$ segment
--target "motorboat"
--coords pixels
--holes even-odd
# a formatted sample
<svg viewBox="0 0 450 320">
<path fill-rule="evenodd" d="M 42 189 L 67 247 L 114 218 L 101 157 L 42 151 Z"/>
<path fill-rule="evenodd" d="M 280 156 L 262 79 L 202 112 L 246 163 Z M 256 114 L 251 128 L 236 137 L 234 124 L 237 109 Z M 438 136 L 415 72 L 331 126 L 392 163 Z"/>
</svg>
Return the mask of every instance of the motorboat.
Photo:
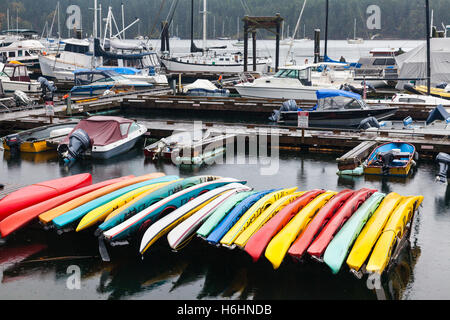
<svg viewBox="0 0 450 320">
<path fill-rule="evenodd" d="M 141 81 L 136 81 L 128 79 L 114 71 L 110 70 L 87 70 L 81 69 L 74 72 L 74 85 L 70 91 L 72 96 L 96 96 L 105 94 L 106 91 L 115 93 L 119 93 L 152 89 L 153 85 L 147 82 Z"/>
<path fill-rule="evenodd" d="M 45 48 L 43 44 L 39 41 L 30 39 L 31 40 L 18 40 L 4 46 L 0 46 L 0 58 L 4 57 L 7 62 L 17 61 L 23 64 L 28 68 L 30 72 L 35 73 L 40 73 L 40 67 L 39 60 L 38 56 L 44 52 Z M 3 59 L 0 59 L 1 63 Z"/>
<path fill-rule="evenodd" d="M 317 103 L 313 108 L 299 108 L 293 100 L 287 101 L 281 109 L 274 111 L 271 120 L 283 125 L 298 126 L 299 118 L 299 112 L 306 112 L 308 115 L 308 127 L 359 127 L 364 120 L 373 118 L 377 121 L 385 120 L 391 117 L 397 112 L 398 108 L 384 105 L 374 105 L 368 106 L 359 94 L 342 90 L 327 90 L 323 89 L 316 91 Z"/>
<path fill-rule="evenodd" d="M 135 121 L 120 117 L 110 116 L 95 116 L 83 119 L 73 129 L 63 141 L 58 145 L 57 150 L 60 157 L 64 162 L 71 162 L 83 156 L 90 157 L 97 159 L 108 159 L 124 153 L 133 148 L 137 142 L 147 131 L 145 125 L 137 123 Z"/>
<path fill-rule="evenodd" d="M 3 148 L 8 151 L 17 151 L 29 153 L 39 153 L 57 148 L 47 144 L 47 140 L 60 138 L 68 135 L 78 123 L 70 120 L 70 122 L 48 125 L 32 129 L 9 135 L 3 138 Z"/>
<path fill-rule="evenodd" d="M 147 73 L 143 70 L 130 67 L 98 67 L 94 70 L 105 71 L 113 71 L 130 80 L 137 81 L 146 82 L 156 86 L 168 86 L 168 81 L 166 76 L 162 74 L 158 74 L 154 72 Z"/>
<path fill-rule="evenodd" d="M 183 86 L 183 94 L 190 96 L 201 96 L 224 97 L 228 97 L 230 94 L 229 90 L 225 89 L 221 89 L 214 85 L 211 81 L 204 79 L 197 79 L 194 83 Z"/>
<path fill-rule="evenodd" d="M 26 65 L 21 63 L 17 61 L 12 61 L 4 65 L 0 63 L 0 78 L 5 94 L 9 95 L 13 94 L 17 90 L 21 91 L 26 94 L 40 94 L 42 90 L 40 82 L 30 79 L 29 73 Z"/>
<path fill-rule="evenodd" d="M 396 176 L 405 177 L 409 174 L 411 169 L 415 164 L 414 158 L 417 158 L 416 150 L 413 144 L 402 142 L 392 142 L 383 144 L 375 148 L 363 164 L 364 174 L 388 176 Z"/>
</svg>

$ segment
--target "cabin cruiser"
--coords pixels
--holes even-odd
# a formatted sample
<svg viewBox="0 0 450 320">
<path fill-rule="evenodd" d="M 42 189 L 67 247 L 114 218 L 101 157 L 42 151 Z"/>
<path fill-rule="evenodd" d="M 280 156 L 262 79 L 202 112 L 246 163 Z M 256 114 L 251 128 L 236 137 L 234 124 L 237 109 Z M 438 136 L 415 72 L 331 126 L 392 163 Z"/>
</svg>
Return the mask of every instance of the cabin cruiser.
<svg viewBox="0 0 450 320">
<path fill-rule="evenodd" d="M 146 90 L 150 89 L 154 86 L 147 82 L 131 80 L 111 70 L 97 70 L 79 69 L 74 72 L 74 85 L 70 91 L 72 96 L 95 96 L 105 94 L 106 91 L 117 93 L 133 91 Z"/>
<path fill-rule="evenodd" d="M 295 101 L 291 100 L 284 103 L 280 110 L 276 110 L 270 119 L 280 124 L 298 126 L 299 118 L 299 112 L 304 112 L 308 113 L 308 127 L 357 127 L 361 125 L 364 120 L 373 118 L 378 121 L 387 119 L 391 117 L 397 112 L 398 108 L 384 105 L 374 105 L 368 106 L 359 94 L 341 90 L 336 90 L 324 89 L 316 91 L 317 103 L 313 108 L 306 108 L 297 107 Z"/>
<path fill-rule="evenodd" d="M 13 94 L 17 90 L 21 91 L 26 94 L 40 94 L 42 90 L 40 82 L 33 80 L 31 80 L 26 65 L 16 61 L 12 61 L 4 65 L 0 63 L 0 80 L 2 84 L 5 94 L 9 95 Z"/>
<path fill-rule="evenodd" d="M 136 123 L 132 120 L 120 117 L 108 116 L 95 116 L 81 120 L 68 136 L 58 145 L 57 150 L 60 157 L 64 162 L 71 162 L 81 157 L 88 156 L 98 159 L 108 159 L 128 151 L 134 147 L 139 138 L 143 136 L 147 131 L 145 125 Z"/>
<path fill-rule="evenodd" d="M 16 61 L 20 62 L 26 66 L 31 72 L 36 73 L 40 73 L 40 67 L 39 60 L 38 56 L 43 52 L 45 48 L 42 43 L 36 40 L 20 40 L 12 42 L 8 45 L 0 47 L 0 62 L 6 61 L 7 62 Z"/>
</svg>

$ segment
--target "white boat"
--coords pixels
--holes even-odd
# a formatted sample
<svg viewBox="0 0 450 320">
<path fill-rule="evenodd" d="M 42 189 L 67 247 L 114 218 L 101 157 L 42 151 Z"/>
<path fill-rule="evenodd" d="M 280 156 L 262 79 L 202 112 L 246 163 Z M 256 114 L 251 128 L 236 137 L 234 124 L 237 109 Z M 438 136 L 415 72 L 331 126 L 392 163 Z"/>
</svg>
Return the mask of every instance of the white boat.
<svg viewBox="0 0 450 320">
<path fill-rule="evenodd" d="M 45 48 L 42 43 L 36 40 L 20 40 L 13 42 L 8 45 L 0 47 L 0 62 L 6 59 L 6 62 L 17 61 L 23 64 L 32 71 L 38 71 L 39 67 L 39 61 L 38 56 L 43 52 Z"/>
<path fill-rule="evenodd" d="M 26 94 L 39 94 L 42 92 L 41 85 L 38 81 L 34 81 L 30 79 L 27 67 L 23 64 L 17 61 L 13 61 L 10 63 L 4 64 L 4 65 L 0 63 L 0 78 L 5 94 L 9 95 L 13 94 L 17 90 L 24 92 Z"/>
<path fill-rule="evenodd" d="M 347 39 L 347 43 L 350 44 L 360 44 L 364 43 L 364 39 L 359 37 L 356 37 L 356 19 L 354 19 L 354 35 L 353 39 Z"/>
<path fill-rule="evenodd" d="M 353 83 L 356 87 L 358 84 L 353 81 L 353 73 L 349 70 L 327 70 L 326 65 L 332 66 L 336 64 L 330 63 L 320 63 L 318 64 L 311 64 L 299 66 L 289 66 L 281 67 L 275 75 L 261 77 L 250 82 L 246 82 L 235 85 L 235 88 L 241 96 L 246 97 L 269 98 L 276 99 L 313 100 L 317 100 L 316 91 L 320 89 L 338 89 L 344 84 Z M 322 67 L 323 71 L 319 71 Z"/>
</svg>

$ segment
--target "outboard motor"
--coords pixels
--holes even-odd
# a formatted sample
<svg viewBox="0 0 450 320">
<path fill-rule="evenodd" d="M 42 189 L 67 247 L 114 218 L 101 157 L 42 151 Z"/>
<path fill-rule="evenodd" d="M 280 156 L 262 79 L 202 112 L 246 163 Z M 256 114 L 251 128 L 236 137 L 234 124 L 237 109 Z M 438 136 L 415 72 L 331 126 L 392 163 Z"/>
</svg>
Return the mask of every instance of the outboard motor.
<svg viewBox="0 0 450 320">
<path fill-rule="evenodd" d="M 436 88 L 441 89 L 445 89 L 447 87 L 447 83 L 445 82 L 443 82 L 441 83 L 437 85 L 436 84 Z"/>
<path fill-rule="evenodd" d="M 22 143 L 20 136 L 17 134 L 11 134 L 13 135 L 9 135 L 4 138 L 5 140 L 6 145 L 10 148 L 11 152 L 18 152 L 20 149 L 21 141 Z"/>
<path fill-rule="evenodd" d="M 280 120 L 280 116 L 282 111 L 286 112 L 287 111 L 297 111 L 298 109 L 297 105 L 295 100 L 291 99 L 292 100 L 284 101 L 282 104 L 281 108 L 278 110 L 274 110 L 272 115 L 269 118 L 270 121 L 278 122 Z"/>
<path fill-rule="evenodd" d="M 91 145 L 91 139 L 85 131 L 81 129 L 78 129 L 72 133 L 69 138 L 69 145 L 62 144 L 58 146 L 57 150 L 62 159 L 66 162 L 74 161 L 81 156 L 82 153 L 88 149 Z"/>
<path fill-rule="evenodd" d="M 436 182 L 447 183 L 447 173 L 450 162 L 450 155 L 442 152 L 437 155 L 436 160 L 438 162 L 439 166 L 439 172 L 437 176 L 436 177 Z"/>
<path fill-rule="evenodd" d="M 43 100 L 46 105 L 48 104 L 53 105 L 53 102 L 54 94 L 57 90 L 56 86 L 54 86 L 53 82 L 49 82 L 46 78 L 42 77 L 38 77 L 38 81 L 40 84 L 42 92 L 41 96 Z"/>
<path fill-rule="evenodd" d="M 382 169 L 383 175 L 389 175 L 389 171 L 390 165 L 394 159 L 394 154 L 392 150 L 386 152 L 382 152 L 378 154 L 378 158 L 380 161 L 382 165 Z"/>
<path fill-rule="evenodd" d="M 380 128 L 380 125 L 378 121 L 375 117 L 369 117 L 364 119 L 359 123 L 358 129 L 366 130 L 373 127 L 378 128 Z"/>
</svg>

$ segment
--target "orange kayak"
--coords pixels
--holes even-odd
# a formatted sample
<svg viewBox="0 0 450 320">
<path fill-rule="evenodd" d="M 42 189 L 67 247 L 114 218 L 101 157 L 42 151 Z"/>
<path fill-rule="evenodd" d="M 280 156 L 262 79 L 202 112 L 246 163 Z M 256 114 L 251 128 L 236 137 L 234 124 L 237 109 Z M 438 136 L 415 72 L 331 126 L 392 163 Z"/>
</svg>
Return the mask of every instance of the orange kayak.
<svg viewBox="0 0 450 320">
<path fill-rule="evenodd" d="M 48 224 L 55 218 L 90 201 L 107 194 L 119 189 L 126 187 L 130 185 L 142 182 L 148 180 L 160 177 L 165 175 L 162 173 L 154 173 L 136 177 L 133 176 L 133 175 L 125 177 L 127 179 L 113 184 L 94 191 L 72 200 L 66 203 L 45 212 L 39 215 L 39 220 L 44 224 Z"/>
<path fill-rule="evenodd" d="M 84 187 L 61 195 L 39 203 L 16 212 L 6 218 L 0 222 L 0 237 L 4 238 L 5 237 L 19 229 L 25 226 L 39 215 L 47 211 L 79 197 L 86 194 L 107 186 L 121 181 L 130 177 L 119 177 L 121 178 L 112 179 L 101 182 Z"/>
</svg>

